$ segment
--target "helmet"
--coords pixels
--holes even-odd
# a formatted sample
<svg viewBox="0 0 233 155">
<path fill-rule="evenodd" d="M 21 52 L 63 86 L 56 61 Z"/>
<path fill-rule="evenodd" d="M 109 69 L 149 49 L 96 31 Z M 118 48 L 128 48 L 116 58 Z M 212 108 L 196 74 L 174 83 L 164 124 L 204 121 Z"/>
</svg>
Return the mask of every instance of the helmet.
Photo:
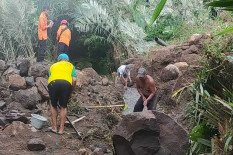
<svg viewBox="0 0 233 155">
<path fill-rule="evenodd" d="M 65 60 L 69 61 L 69 58 L 67 54 L 63 53 L 58 56 L 58 61 Z"/>
<path fill-rule="evenodd" d="M 61 26 L 63 24 L 68 25 L 68 24 L 67 20 L 62 20 L 60 24 Z"/>
</svg>

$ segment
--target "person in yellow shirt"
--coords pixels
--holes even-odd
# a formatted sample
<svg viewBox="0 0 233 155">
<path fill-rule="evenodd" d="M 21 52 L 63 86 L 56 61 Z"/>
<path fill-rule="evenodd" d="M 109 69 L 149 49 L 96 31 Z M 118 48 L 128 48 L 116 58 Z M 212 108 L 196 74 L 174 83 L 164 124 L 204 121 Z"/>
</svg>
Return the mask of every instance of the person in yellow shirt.
<svg viewBox="0 0 233 155">
<path fill-rule="evenodd" d="M 52 27 L 53 26 L 53 22 L 52 21 L 47 19 L 47 15 L 48 15 L 50 11 L 48 6 L 45 6 L 43 9 L 43 11 L 40 16 L 39 18 L 38 29 L 39 46 L 39 49 L 37 57 L 37 62 L 43 62 L 44 60 L 46 48 L 46 41 L 48 38 L 47 33 L 47 29 Z M 50 22 L 49 26 L 48 24 L 47 26 L 48 22 Z"/>
<path fill-rule="evenodd" d="M 76 85 L 77 73 L 76 75 L 75 67 L 69 62 L 69 58 L 68 55 L 63 53 L 58 56 L 58 62 L 53 64 L 50 68 L 49 73 L 48 86 L 51 103 L 50 109 L 51 109 L 52 126 L 50 129 L 51 131 L 59 134 L 63 134 L 64 132 L 64 126 L 66 118 L 67 112 L 67 106 L 69 98 L 71 98 L 72 93 Z M 57 120 L 58 112 L 57 108 L 58 104 L 60 107 L 60 128 L 58 132 L 57 125 Z"/>
<path fill-rule="evenodd" d="M 62 20 L 60 24 L 60 26 L 57 32 L 58 49 L 57 53 L 58 55 L 62 53 L 68 53 L 68 50 L 71 39 L 71 32 L 68 27 L 68 22 L 66 20 Z"/>
</svg>

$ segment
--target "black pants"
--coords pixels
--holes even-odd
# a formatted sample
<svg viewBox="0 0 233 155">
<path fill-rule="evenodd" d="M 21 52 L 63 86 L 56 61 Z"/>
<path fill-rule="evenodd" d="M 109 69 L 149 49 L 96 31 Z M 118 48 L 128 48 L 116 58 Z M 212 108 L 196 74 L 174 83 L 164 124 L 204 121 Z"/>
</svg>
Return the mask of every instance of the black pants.
<svg viewBox="0 0 233 155">
<path fill-rule="evenodd" d="M 58 56 L 63 53 L 64 53 L 68 54 L 68 50 L 69 46 L 68 47 L 65 43 L 59 42 L 58 45 L 58 51 L 57 52 Z"/>
<path fill-rule="evenodd" d="M 51 101 L 51 103 L 53 107 L 57 107 L 58 103 L 57 103 L 59 100 L 59 105 L 64 108 L 68 107 L 67 106 L 67 105 L 72 88 L 72 86 L 68 81 L 64 80 L 55 80 L 51 82 L 50 82 L 48 86 L 50 99 Z"/>
<path fill-rule="evenodd" d="M 39 40 L 39 49 L 37 57 L 37 62 L 45 61 L 44 60 L 46 49 L 46 40 Z"/>
<path fill-rule="evenodd" d="M 138 99 L 138 100 L 136 104 L 135 105 L 133 113 L 134 112 L 139 112 L 143 111 L 144 106 L 143 103 L 144 102 L 142 96 Z M 156 108 L 156 102 L 155 104 L 156 100 L 156 96 L 155 94 L 153 98 L 148 101 L 147 106 L 148 110 L 155 110 Z M 146 98 L 148 98 L 147 96 Z"/>
</svg>

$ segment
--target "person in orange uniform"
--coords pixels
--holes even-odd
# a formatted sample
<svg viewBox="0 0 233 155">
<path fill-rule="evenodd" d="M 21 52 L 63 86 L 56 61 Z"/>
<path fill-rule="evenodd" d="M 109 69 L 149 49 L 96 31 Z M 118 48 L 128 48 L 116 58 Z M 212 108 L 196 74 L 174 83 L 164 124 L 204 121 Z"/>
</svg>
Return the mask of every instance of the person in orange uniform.
<svg viewBox="0 0 233 155">
<path fill-rule="evenodd" d="M 71 32 L 68 27 L 68 22 L 66 20 L 62 20 L 60 24 L 60 26 L 57 32 L 58 49 L 57 53 L 58 55 L 62 53 L 66 53 L 67 55 L 69 46 L 71 39 Z"/>
<path fill-rule="evenodd" d="M 47 19 L 47 15 L 48 15 L 50 11 L 48 6 L 45 6 L 43 9 L 43 11 L 40 16 L 39 18 L 38 29 L 39 46 L 39 49 L 37 57 L 37 62 L 43 62 L 44 60 L 46 48 L 46 42 L 48 38 L 47 33 L 47 29 L 52 27 L 53 26 L 53 22 L 52 21 Z M 48 24 L 47 26 L 48 22 L 50 22 L 49 25 Z"/>
<path fill-rule="evenodd" d="M 59 134 L 63 134 L 64 132 L 64 126 L 66 118 L 67 112 L 67 106 L 69 98 L 71 98 L 72 91 L 73 91 L 76 85 L 77 73 L 76 75 L 75 67 L 69 62 L 69 58 L 67 54 L 63 53 L 58 56 L 58 62 L 53 64 L 50 68 L 49 73 L 48 86 L 51 103 L 50 110 L 51 108 L 52 126 L 50 129 L 53 132 Z M 57 108 L 58 104 L 60 107 L 60 128 L 61 129 L 57 130 L 57 120 L 58 112 Z"/>
</svg>

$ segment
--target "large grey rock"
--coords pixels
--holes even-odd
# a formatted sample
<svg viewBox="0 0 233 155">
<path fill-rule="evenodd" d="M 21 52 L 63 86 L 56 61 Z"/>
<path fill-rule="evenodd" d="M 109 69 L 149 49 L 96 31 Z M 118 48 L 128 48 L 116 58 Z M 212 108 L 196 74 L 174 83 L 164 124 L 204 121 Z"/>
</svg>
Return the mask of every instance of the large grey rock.
<svg viewBox="0 0 233 155">
<path fill-rule="evenodd" d="M 9 123 L 6 118 L 2 116 L 1 118 L 0 116 L 0 129 L 3 128 Z"/>
<path fill-rule="evenodd" d="M 185 155 L 186 151 L 188 147 L 188 135 L 186 131 L 170 117 L 163 113 L 158 112 L 154 111 L 144 111 L 146 112 L 134 113 L 125 116 L 119 124 L 114 128 L 113 133 L 113 144 L 115 149 L 116 155 L 123 155 L 121 154 L 128 155 Z"/>
<path fill-rule="evenodd" d="M 15 74 L 14 75 L 10 75 L 9 78 L 9 84 L 11 89 L 13 90 L 26 89 L 26 82 L 25 78 L 20 76 L 21 75 Z"/>
<path fill-rule="evenodd" d="M 5 62 L 6 61 L 0 60 L 0 72 L 4 70 L 6 65 Z"/>
<path fill-rule="evenodd" d="M 49 99 L 49 95 L 48 92 L 44 87 L 41 82 L 43 82 L 46 87 L 48 86 L 48 80 L 42 77 L 37 77 L 36 80 L 36 85 L 38 89 L 38 91 L 44 100 L 45 99 Z"/>
<path fill-rule="evenodd" d="M 154 114 L 150 111 L 146 111 L 148 112 L 141 112 L 133 113 L 126 115 L 120 123 L 114 128 L 113 133 L 113 144 L 117 155 L 120 155 L 125 153 L 125 155 L 153 155 L 157 153 L 155 152 L 158 152 L 160 148 L 159 137 L 160 130 L 158 125 L 157 124 L 156 118 Z"/>
<path fill-rule="evenodd" d="M 45 149 L 45 145 L 44 141 L 40 138 L 36 138 L 32 139 L 28 142 L 27 147 L 30 151 L 40 151 Z"/>
<path fill-rule="evenodd" d="M 163 152 L 171 152 L 172 155 L 185 155 L 188 148 L 188 142 L 189 138 L 186 130 L 184 129 L 172 119 L 172 118 L 165 114 L 160 112 L 154 112 L 157 119 L 157 124 L 159 125 L 160 129 L 160 140 L 161 148 L 165 149 L 164 150 Z"/>
<path fill-rule="evenodd" d="M 18 68 L 20 71 L 20 75 L 23 76 L 27 76 L 28 75 L 28 71 L 30 66 L 30 61 L 25 59 L 26 60 L 23 60 L 19 63 Z"/>
<path fill-rule="evenodd" d="M 8 122 L 11 123 L 15 121 L 19 121 L 24 123 L 27 124 L 29 123 L 29 119 L 26 117 L 24 113 L 20 114 L 21 113 L 10 113 L 5 116 L 5 117 Z"/>
<path fill-rule="evenodd" d="M 27 86 L 31 87 L 35 86 L 35 84 L 34 77 L 27 77 L 25 78 Z"/>
<path fill-rule="evenodd" d="M 164 81 L 166 82 L 172 80 L 176 79 L 180 75 L 180 71 L 179 71 L 178 67 L 174 66 L 176 65 L 170 64 L 164 68 L 161 72 L 160 78 Z"/>
<path fill-rule="evenodd" d="M 22 104 L 25 107 L 23 108 L 30 109 L 34 109 L 37 103 L 41 100 L 41 96 L 40 96 L 36 87 L 32 87 L 32 88 L 25 90 L 20 90 L 13 93 L 13 99 L 18 102 Z"/>
<path fill-rule="evenodd" d="M 5 102 L 1 100 L 0 101 L 0 109 L 3 110 L 6 106 L 6 102 Z"/>
<path fill-rule="evenodd" d="M 49 72 L 49 66 L 46 66 L 39 63 L 37 63 L 31 66 L 30 67 L 28 73 L 29 76 L 34 76 L 35 78 L 38 77 L 47 77 Z"/>
</svg>

